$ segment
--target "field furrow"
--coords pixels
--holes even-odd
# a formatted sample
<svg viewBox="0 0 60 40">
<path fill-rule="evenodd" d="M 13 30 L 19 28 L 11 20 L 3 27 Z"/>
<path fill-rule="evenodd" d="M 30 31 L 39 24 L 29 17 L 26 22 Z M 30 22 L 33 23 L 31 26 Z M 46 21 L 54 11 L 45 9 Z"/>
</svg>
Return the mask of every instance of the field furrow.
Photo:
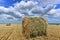
<svg viewBox="0 0 60 40">
<path fill-rule="evenodd" d="M 12 29 L 8 31 L 1 39 L 2 40 L 7 40 L 12 33 L 14 31 Z M 11 30 L 12 30 L 12 31 L 11 32 Z"/>
</svg>

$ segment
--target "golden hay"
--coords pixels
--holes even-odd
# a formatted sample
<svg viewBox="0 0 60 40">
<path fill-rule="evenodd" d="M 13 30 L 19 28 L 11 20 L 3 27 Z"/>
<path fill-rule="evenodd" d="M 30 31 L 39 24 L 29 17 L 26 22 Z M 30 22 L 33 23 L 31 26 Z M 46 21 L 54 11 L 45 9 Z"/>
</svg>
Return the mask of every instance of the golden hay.
<svg viewBox="0 0 60 40">
<path fill-rule="evenodd" d="M 23 32 L 24 36 L 28 39 L 31 37 L 42 36 L 42 35 L 46 35 L 46 31 L 47 23 L 44 19 L 45 18 L 39 17 L 24 17 L 22 22 Z"/>
</svg>

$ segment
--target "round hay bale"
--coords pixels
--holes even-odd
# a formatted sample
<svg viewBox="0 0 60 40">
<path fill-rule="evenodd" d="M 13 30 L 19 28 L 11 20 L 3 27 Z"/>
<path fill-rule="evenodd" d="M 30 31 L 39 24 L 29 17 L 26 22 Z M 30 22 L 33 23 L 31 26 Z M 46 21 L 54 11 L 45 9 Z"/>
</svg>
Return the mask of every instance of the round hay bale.
<svg viewBox="0 0 60 40">
<path fill-rule="evenodd" d="M 27 39 L 32 38 L 38 36 L 46 35 L 46 33 L 47 23 L 45 19 L 41 17 L 24 17 L 22 22 L 23 32 L 24 35 Z"/>
</svg>

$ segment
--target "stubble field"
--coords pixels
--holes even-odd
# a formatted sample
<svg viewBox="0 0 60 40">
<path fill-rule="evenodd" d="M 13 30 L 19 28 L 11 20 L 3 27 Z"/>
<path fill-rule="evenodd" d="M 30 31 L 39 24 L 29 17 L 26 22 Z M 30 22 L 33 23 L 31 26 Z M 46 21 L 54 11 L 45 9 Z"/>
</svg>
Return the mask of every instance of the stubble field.
<svg viewBox="0 0 60 40">
<path fill-rule="evenodd" d="M 6 26 L 6 24 L 0 24 L 0 40 L 26 40 L 22 33 L 22 25 L 20 24 L 11 24 L 10 26 Z M 43 36 L 34 38 L 35 39 L 29 39 L 32 40 L 60 40 L 60 25 L 50 24 L 49 24 L 47 28 L 47 36 Z"/>
<path fill-rule="evenodd" d="M 0 40 L 24 40 L 22 36 L 22 26 L 19 24 L 11 24 L 10 26 L 6 26 L 6 24 L 0 24 Z"/>
</svg>

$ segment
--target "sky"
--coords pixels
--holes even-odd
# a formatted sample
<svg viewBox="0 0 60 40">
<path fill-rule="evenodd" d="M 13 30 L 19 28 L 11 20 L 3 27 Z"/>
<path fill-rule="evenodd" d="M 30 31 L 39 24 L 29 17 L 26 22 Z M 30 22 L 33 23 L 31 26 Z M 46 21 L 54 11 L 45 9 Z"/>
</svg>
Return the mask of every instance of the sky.
<svg viewBox="0 0 60 40">
<path fill-rule="evenodd" d="M 45 18 L 45 20 L 49 23 L 60 23 L 60 0 L 0 0 L 0 23 L 21 23 L 22 22 L 22 18 L 25 16 L 43 16 L 41 17 Z"/>
</svg>

